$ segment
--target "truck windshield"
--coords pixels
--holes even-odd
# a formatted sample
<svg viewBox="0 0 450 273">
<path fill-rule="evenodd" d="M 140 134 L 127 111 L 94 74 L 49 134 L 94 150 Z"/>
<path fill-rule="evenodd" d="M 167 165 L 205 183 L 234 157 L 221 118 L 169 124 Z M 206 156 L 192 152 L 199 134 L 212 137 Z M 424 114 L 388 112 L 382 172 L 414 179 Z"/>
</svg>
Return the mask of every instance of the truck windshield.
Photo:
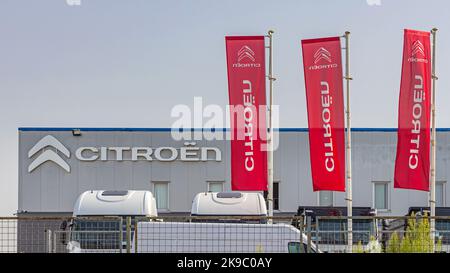
<svg viewBox="0 0 450 273">
<path fill-rule="evenodd" d="M 75 219 L 72 226 L 71 235 L 71 241 L 75 241 L 79 243 L 82 249 L 119 249 L 123 245 L 122 242 L 125 237 L 120 235 L 123 230 L 120 223 L 124 221 L 121 221 L 116 219 L 112 220 L 101 220 L 79 219 Z"/>
<path fill-rule="evenodd" d="M 322 244 L 327 244 L 342 245 L 347 244 L 347 220 L 343 219 L 321 219 L 319 222 L 317 236 L 318 236 L 317 241 Z M 372 219 L 353 219 L 353 242 L 356 243 L 360 242 L 363 244 L 368 244 L 370 240 L 370 237 L 376 234 L 376 221 Z"/>
</svg>

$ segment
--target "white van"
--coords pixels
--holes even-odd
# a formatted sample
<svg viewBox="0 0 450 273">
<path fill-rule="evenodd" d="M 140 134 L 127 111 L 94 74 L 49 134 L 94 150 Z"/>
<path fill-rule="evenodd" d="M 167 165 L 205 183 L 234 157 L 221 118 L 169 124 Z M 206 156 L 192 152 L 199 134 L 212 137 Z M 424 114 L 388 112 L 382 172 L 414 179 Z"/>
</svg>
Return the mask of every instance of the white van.
<svg viewBox="0 0 450 273">
<path fill-rule="evenodd" d="M 191 216 L 212 216 L 209 221 L 199 217 L 199 220 L 187 223 L 173 222 L 142 222 L 138 223 L 137 243 L 133 243 L 133 252 L 144 253 L 170 253 L 174 252 L 195 253 L 305 253 L 308 249 L 308 238 L 292 225 L 280 223 L 276 224 L 270 224 L 262 223 L 260 219 L 265 219 L 267 212 L 265 201 L 261 193 L 247 192 L 204 192 L 196 195 L 192 204 Z M 310 242 L 310 252 L 320 252 L 315 244 Z M 248 221 L 253 217 L 260 223 Z M 233 216 L 231 218 L 222 216 Z"/>
<path fill-rule="evenodd" d="M 138 222 L 137 249 L 133 243 L 132 252 L 143 253 L 171 253 L 175 252 L 188 253 L 307 253 L 307 236 L 291 225 L 285 224 L 260 224 L 238 223 L 192 223 L 170 222 Z M 320 252 L 314 243 L 310 243 L 310 252 Z"/>
<path fill-rule="evenodd" d="M 74 219 L 70 225 L 67 241 L 67 250 L 70 252 L 91 252 L 95 251 L 108 252 L 120 251 L 126 247 L 126 219 L 130 216 L 131 222 L 131 237 L 134 237 L 134 225 L 136 217 L 157 217 L 156 203 L 155 199 L 150 191 L 127 190 L 123 191 L 101 190 L 91 190 L 83 193 L 79 196 L 74 206 L 73 215 Z"/>
</svg>

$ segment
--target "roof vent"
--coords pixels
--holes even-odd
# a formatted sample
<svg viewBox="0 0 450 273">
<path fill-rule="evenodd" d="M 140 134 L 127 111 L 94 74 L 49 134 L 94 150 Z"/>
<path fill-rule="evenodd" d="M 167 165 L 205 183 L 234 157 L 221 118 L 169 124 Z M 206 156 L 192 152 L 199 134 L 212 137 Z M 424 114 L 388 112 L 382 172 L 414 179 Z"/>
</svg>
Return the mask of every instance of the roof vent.
<svg viewBox="0 0 450 273">
<path fill-rule="evenodd" d="M 220 192 L 218 193 L 217 194 L 217 198 L 240 198 L 242 197 L 242 193 L 238 192 Z"/>
<path fill-rule="evenodd" d="M 124 196 L 128 194 L 128 191 L 127 190 L 123 190 L 121 191 L 103 191 L 102 196 Z"/>
</svg>

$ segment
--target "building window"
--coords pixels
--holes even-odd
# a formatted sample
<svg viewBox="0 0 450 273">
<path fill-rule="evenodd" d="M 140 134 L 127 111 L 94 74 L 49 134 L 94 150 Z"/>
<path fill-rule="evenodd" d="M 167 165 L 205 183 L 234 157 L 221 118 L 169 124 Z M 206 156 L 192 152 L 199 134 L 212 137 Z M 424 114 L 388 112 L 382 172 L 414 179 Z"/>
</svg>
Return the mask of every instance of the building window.
<svg viewBox="0 0 450 273">
<path fill-rule="evenodd" d="M 374 186 L 373 184 L 374 190 L 374 208 L 378 210 L 388 210 L 389 208 L 389 200 L 388 187 L 389 183 L 387 182 L 374 182 Z"/>
<path fill-rule="evenodd" d="M 153 193 L 156 200 L 157 209 L 166 210 L 170 209 L 169 208 L 169 192 L 168 187 L 169 189 L 169 183 L 167 182 L 154 182 L 153 185 Z"/>
<path fill-rule="evenodd" d="M 279 210 L 279 182 L 274 182 L 273 185 L 273 209 L 275 210 Z M 264 197 L 267 201 L 267 197 L 268 193 L 266 190 L 264 193 Z"/>
<path fill-rule="evenodd" d="M 216 182 L 207 182 L 207 191 L 210 192 L 223 192 L 224 186 L 224 182 L 220 182 L 214 181 Z"/>
<path fill-rule="evenodd" d="M 333 191 L 319 191 L 319 206 L 333 206 Z"/>
<path fill-rule="evenodd" d="M 444 207 L 445 205 L 445 182 L 443 181 L 436 181 L 435 196 L 436 206 L 440 207 Z"/>
</svg>

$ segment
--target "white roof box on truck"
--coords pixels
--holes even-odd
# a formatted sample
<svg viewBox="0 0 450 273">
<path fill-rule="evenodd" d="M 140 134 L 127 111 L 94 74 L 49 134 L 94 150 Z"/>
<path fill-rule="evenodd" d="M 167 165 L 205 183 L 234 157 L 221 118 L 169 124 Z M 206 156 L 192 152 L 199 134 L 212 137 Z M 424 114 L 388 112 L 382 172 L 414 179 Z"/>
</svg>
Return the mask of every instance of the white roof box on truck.
<svg viewBox="0 0 450 273">
<path fill-rule="evenodd" d="M 150 191 L 142 191 L 128 190 L 121 191 L 99 190 L 91 190 L 83 193 L 79 196 L 75 204 L 73 212 L 73 216 L 105 216 L 109 215 L 120 216 L 144 216 L 153 217 L 157 216 L 156 203 L 155 199 Z"/>
<path fill-rule="evenodd" d="M 267 216 L 267 210 L 264 198 L 261 193 L 247 192 L 206 192 L 202 193 L 198 193 L 193 200 L 191 211 L 191 215 L 196 216 L 228 216 L 226 215 L 235 216 Z"/>
</svg>

